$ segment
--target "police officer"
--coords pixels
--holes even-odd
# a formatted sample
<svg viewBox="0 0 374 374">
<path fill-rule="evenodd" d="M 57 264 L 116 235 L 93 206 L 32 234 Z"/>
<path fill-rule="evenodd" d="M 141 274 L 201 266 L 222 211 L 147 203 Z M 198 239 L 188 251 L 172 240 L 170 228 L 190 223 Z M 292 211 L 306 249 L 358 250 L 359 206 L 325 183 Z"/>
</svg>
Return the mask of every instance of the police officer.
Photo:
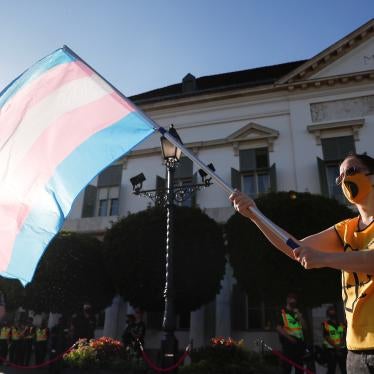
<svg viewBox="0 0 374 374">
<path fill-rule="evenodd" d="M 298 308 L 297 299 L 296 294 L 290 293 L 287 297 L 285 307 L 281 309 L 281 315 L 277 327 L 283 354 L 291 360 L 300 366 L 303 366 L 303 361 L 306 351 L 306 346 L 304 336 L 305 321 Z M 282 361 L 283 373 L 287 374 L 291 373 L 292 365 L 285 361 Z M 295 374 L 302 373 L 304 372 L 302 370 L 295 368 Z"/>
<path fill-rule="evenodd" d="M 36 365 L 41 364 L 45 361 L 47 352 L 49 334 L 49 330 L 46 324 L 46 321 L 43 321 L 41 326 L 36 328 L 35 335 L 35 361 Z"/>
<path fill-rule="evenodd" d="M 342 374 L 346 374 L 346 347 L 345 343 L 346 327 L 343 323 L 338 322 L 336 306 L 332 305 L 327 308 L 326 313 L 327 319 L 322 323 L 323 339 L 324 337 L 323 345 L 326 351 L 328 369 L 327 374 L 335 374 L 336 365 L 338 364 Z"/>
<path fill-rule="evenodd" d="M 14 324 L 11 328 L 11 338 L 9 348 L 9 359 L 11 363 L 18 364 L 23 364 L 23 359 L 22 355 L 23 347 L 22 341 L 23 337 L 23 327 L 20 321 L 18 321 L 14 323 Z"/>
<path fill-rule="evenodd" d="M 0 355 L 1 363 L 5 360 L 7 359 L 8 351 L 8 346 L 10 341 L 11 333 L 11 327 L 10 327 L 8 322 L 4 321 L 1 326 L 0 331 Z"/>
<path fill-rule="evenodd" d="M 23 345 L 24 347 L 23 352 L 24 360 L 23 365 L 28 366 L 29 366 L 31 357 L 33 344 L 35 339 L 35 328 L 33 324 L 33 320 L 32 318 L 28 318 L 26 324 L 23 334 Z"/>
</svg>

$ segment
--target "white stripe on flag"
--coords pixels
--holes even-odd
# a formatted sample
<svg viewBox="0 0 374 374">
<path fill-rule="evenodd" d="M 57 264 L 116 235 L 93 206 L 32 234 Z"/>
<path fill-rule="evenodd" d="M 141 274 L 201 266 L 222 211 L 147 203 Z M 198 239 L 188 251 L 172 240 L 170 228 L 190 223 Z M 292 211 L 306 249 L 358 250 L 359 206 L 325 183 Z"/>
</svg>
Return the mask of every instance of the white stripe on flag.
<svg viewBox="0 0 374 374">
<path fill-rule="evenodd" d="M 29 110 L 17 127 L 16 131 L 0 152 L 0 179 L 3 180 L 9 177 L 8 172 L 18 172 L 17 170 L 25 156 L 34 143 L 46 129 L 60 117 L 66 113 L 99 99 L 111 93 L 108 90 L 108 86 L 104 87 L 95 81 L 92 76 L 70 82 L 51 94 Z"/>
</svg>

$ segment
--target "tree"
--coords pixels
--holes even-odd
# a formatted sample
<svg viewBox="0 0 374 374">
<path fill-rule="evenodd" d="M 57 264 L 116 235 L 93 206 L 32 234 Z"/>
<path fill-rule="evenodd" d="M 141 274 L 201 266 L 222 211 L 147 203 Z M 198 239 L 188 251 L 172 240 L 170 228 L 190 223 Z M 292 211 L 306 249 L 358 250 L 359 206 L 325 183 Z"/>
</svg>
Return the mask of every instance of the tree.
<svg viewBox="0 0 374 374">
<path fill-rule="evenodd" d="M 111 304 L 114 293 L 114 289 L 110 278 L 105 270 L 101 242 L 97 239 L 91 236 L 80 234 L 63 232 L 54 238 L 43 255 L 37 267 L 33 280 L 26 288 L 26 307 L 36 311 L 70 313 L 81 310 L 82 304 L 88 300 L 97 311 Z"/>
<path fill-rule="evenodd" d="M 330 269 L 322 269 L 304 270 L 300 265 L 277 250 L 273 246 L 253 223 L 236 212 L 228 221 L 225 227 L 228 243 L 229 258 L 234 270 L 234 274 L 242 288 L 256 301 L 264 300 L 277 305 L 283 301 L 288 291 L 302 292 L 304 305 L 312 306 L 339 299 L 341 289 L 338 271 Z M 264 194 L 256 200 L 257 206 L 268 218 L 294 236 L 299 239 L 327 228 L 340 221 L 354 215 L 352 210 L 332 199 L 308 193 L 299 193 L 295 196 L 285 192 Z"/>
<path fill-rule="evenodd" d="M 130 215 L 116 223 L 107 232 L 104 239 L 105 257 L 108 267 L 121 296 L 135 306 L 140 307 L 148 311 L 162 311 L 164 306 L 163 295 L 165 280 L 166 215 L 163 209 L 155 207 L 138 213 Z M 175 303 L 178 312 L 191 311 L 212 300 L 220 289 L 220 282 L 224 275 L 225 261 L 224 247 L 221 227 L 198 208 L 176 207 L 175 220 L 174 274 L 175 278 L 176 296 Z"/>
<path fill-rule="evenodd" d="M 19 280 L 2 277 L 0 277 L 0 290 L 3 292 L 7 311 L 14 310 L 23 304 L 24 300 L 24 288 Z"/>
</svg>

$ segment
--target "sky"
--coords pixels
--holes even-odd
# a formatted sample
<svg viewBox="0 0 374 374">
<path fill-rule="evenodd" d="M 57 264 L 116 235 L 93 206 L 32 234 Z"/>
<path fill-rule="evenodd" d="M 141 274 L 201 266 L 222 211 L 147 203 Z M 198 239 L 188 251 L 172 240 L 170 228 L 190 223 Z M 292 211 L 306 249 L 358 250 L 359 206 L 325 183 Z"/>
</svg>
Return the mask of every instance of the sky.
<svg viewBox="0 0 374 374">
<path fill-rule="evenodd" d="M 180 82 L 186 74 L 190 73 L 198 77 L 241 70 L 310 58 L 317 54 L 374 17 L 374 0 L 259 0 L 0 0 L 0 25 L 2 50 L 0 64 L 0 90 L 38 60 L 64 45 L 68 46 L 123 93 L 129 96 Z"/>
</svg>

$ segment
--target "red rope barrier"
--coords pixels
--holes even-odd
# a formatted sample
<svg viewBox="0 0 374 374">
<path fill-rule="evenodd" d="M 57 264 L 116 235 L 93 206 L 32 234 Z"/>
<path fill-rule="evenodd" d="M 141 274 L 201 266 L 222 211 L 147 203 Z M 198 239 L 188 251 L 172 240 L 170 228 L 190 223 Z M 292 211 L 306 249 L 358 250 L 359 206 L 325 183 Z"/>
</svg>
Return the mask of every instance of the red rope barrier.
<svg viewBox="0 0 374 374">
<path fill-rule="evenodd" d="M 259 338 L 256 342 L 257 344 L 261 344 L 262 347 L 264 347 L 274 354 L 276 356 L 282 360 L 288 363 L 294 367 L 300 370 L 301 370 L 307 374 L 315 374 L 313 371 L 308 368 L 304 368 L 304 367 L 298 364 L 283 354 L 279 351 L 276 350 L 264 343 L 264 341 L 260 339 Z"/>
<path fill-rule="evenodd" d="M 44 367 L 56 362 L 62 359 L 64 355 L 70 352 L 75 346 L 75 343 L 74 345 L 64 352 L 60 354 L 54 358 L 46 361 L 40 364 L 34 365 L 29 365 L 29 366 L 17 364 L 7 360 L 6 358 L 2 357 L 0 357 L 0 361 L 6 364 L 10 367 L 18 369 L 26 369 L 24 370 L 31 369 L 36 369 Z"/>
<path fill-rule="evenodd" d="M 276 350 L 272 349 L 271 348 L 271 352 L 282 360 L 289 363 L 291 365 L 298 369 L 303 371 L 307 374 L 315 374 L 314 372 L 307 368 L 305 368 L 302 366 L 296 363 L 280 352 Z"/>
<path fill-rule="evenodd" d="M 139 346 L 144 360 L 148 365 L 150 368 L 157 372 L 169 372 L 176 369 L 183 363 L 185 359 L 189 354 L 190 349 L 190 345 L 188 346 L 183 354 L 178 360 L 176 363 L 171 366 L 167 368 L 162 368 L 157 366 L 145 352 L 143 347 L 141 343 L 139 341 Z"/>
</svg>

